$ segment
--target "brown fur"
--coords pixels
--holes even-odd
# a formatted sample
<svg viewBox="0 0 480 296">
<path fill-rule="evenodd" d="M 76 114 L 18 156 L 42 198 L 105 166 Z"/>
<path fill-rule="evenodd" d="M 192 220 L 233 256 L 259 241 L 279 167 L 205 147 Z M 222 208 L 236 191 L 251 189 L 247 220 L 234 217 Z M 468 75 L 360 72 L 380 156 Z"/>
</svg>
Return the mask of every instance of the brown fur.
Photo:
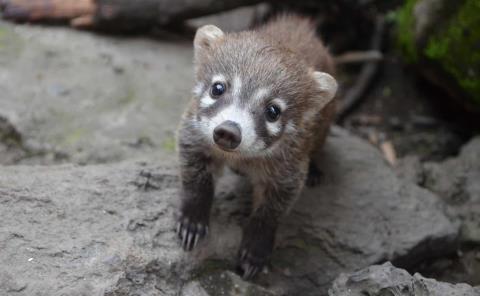
<svg viewBox="0 0 480 296">
<path fill-rule="evenodd" d="M 335 109 L 334 101 L 325 101 L 325 94 L 313 77 L 313 70 L 334 74 L 333 63 L 328 51 L 315 35 L 315 27 L 309 20 L 294 16 L 282 16 L 257 30 L 230 34 L 210 42 L 199 37 L 195 54 L 196 80 L 204 85 L 201 94 L 206 91 L 213 76 L 220 72 L 226 75 L 227 81 L 232 81 L 235 75 L 243 78 L 241 103 L 250 108 L 253 103 L 250 98 L 256 89 L 268 85 L 271 91 L 270 97 L 280 97 L 286 100 L 288 107 L 280 117 L 281 131 L 278 135 L 269 135 L 262 126 L 263 113 L 252 111 L 256 119 L 256 127 L 267 147 L 258 153 L 248 154 L 226 152 L 210 144 L 198 130 L 199 119 L 213 117 L 234 100 L 227 95 L 216 103 L 214 108 L 200 108 L 199 97 L 192 100 L 183 118 L 178 137 L 178 141 L 182 172 L 183 194 L 182 216 L 180 220 L 179 233 L 185 249 L 190 250 L 195 244 L 189 243 L 189 238 L 202 238 L 207 229 L 213 189 L 213 168 L 219 165 L 226 165 L 250 178 L 254 186 L 252 214 L 244 230 L 239 263 L 247 279 L 260 270 L 272 251 L 275 232 L 280 219 L 285 215 L 303 189 L 311 160 L 325 140 Z M 293 130 L 287 128 L 294 125 Z"/>
</svg>

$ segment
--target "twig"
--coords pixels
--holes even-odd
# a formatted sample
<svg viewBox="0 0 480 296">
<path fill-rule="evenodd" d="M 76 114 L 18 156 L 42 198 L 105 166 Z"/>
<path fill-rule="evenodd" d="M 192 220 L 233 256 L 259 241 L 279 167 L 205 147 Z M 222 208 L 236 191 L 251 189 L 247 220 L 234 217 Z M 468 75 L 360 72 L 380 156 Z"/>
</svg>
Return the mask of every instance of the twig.
<svg viewBox="0 0 480 296">
<path fill-rule="evenodd" d="M 341 124 L 345 118 L 360 102 L 378 70 L 379 61 L 372 61 L 366 63 L 363 67 L 355 84 L 345 95 L 342 101 L 342 104 L 338 113 L 337 118 L 337 123 Z M 381 16 L 377 18 L 375 25 L 375 29 L 373 37 L 371 41 L 371 51 L 380 51 L 381 49 L 385 27 L 385 19 Z"/>
<path fill-rule="evenodd" d="M 376 50 L 369 50 L 367 51 L 355 51 L 347 52 L 336 57 L 335 58 L 335 62 L 337 65 L 353 63 L 372 62 L 377 62 L 382 60 L 383 59 L 383 55 L 380 51 Z"/>
<path fill-rule="evenodd" d="M 394 147 L 391 141 L 386 141 L 382 143 L 381 142 L 380 148 L 385 158 L 391 166 L 395 166 L 397 162 L 396 152 Z"/>
</svg>

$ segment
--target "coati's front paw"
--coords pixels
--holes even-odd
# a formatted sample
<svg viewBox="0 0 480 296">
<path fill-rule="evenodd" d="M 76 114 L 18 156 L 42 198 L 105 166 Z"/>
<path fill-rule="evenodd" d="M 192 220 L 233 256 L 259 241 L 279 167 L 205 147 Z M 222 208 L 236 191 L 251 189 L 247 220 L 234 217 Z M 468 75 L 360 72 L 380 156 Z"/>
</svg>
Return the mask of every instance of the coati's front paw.
<svg viewBox="0 0 480 296">
<path fill-rule="evenodd" d="M 247 226 L 244 233 L 238 256 L 238 267 L 244 280 L 250 280 L 259 272 L 260 272 L 268 261 L 272 252 L 274 243 L 274 232 L 266 229 L 258 228 L 251 228 Z"/>
<path fill-rule="evenodd" d="M 186 251 L 191 251 L 198 243 L 201 240 L 207 235 L 209 230 L 208 223 L 208 218 L 203 218 L 188 211 L 183 211 L 178 221 L 176 230 L 177 234 L 181 241 L 182 248 Z"/>
</svg>

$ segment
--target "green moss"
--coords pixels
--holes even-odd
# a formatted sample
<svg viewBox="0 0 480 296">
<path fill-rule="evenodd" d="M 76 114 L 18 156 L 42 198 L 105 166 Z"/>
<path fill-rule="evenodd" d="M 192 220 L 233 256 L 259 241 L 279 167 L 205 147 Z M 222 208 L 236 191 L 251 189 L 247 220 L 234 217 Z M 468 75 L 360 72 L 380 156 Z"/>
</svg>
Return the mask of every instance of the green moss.
<svg viewBox="0 0 480 296">
<path fill-rule="evenodd" d="M 1 26 L 0 27 L 0 47 L 2 47 L 5 42 L 6 37 L 7 33 L 5 28 Z"/>
<path fill-rule="evenodd" d="M 476 0 L 466 0 L 449 22 L 447 27 L 431 37 L 428 42 L 423 54 L 429 59 L 438 62 L 444 69 L 448 73 L 454 77 L 458 83 L 467 93 L 471 95 L 477 104 L 480 104 L 480 1 Z"/>
<path fill-rule="evenodd" d="M 69 146 L 72 146 L 79 142 L 82 138 L 84 138 L 87 133 L 88 132 L 84 129 L 82 128 L 78 128 L 76 129 L 75 129 L 65 136 L 63 143 Z"/>
<path fill-rule="evenodd" d="M 192 271 L 192 276 L 191 280 L 199 279 L 206 276 L 223 271 L 224 270 L 228 270 L 231 266 L 226 261 L 217 259 L 208 259 L 203 262 L 202 263 L 199 267 Z"/>
<path fill-rule="evenodd" d="M 417 50 L 416 50 L 414 34 L 415 21 L 413 13 L 413 10 L 418 0 L 407 0 L 406 2 L 395 15 L 397 24 L 397 43 L 400 49 L 406 58 L 408 62 L 414 63 L 418 58 Z"/>
<path fill-rule="evenodd" d="M 135 101 L 136 97 L 135 92 L 133 88 L 128 88 L 128 89 L 125 95 L 121 97 L 120 97 L 118 102 L 121 106 L 130 104 L 131 103 L 134 101 Z"/>
<path fill-rule="evenodd" d="M 21 37 L 14 32 L 10 26 L 7 26 L 0 23 L 0 49 L 1 53 L 0 56 L 0 60 L 9 60 L 17 58 L 20 54 L 22 50 L 24 43 Z"/>
<path fill-rule="evenodd" d="M 174 136 L 169 136 L 163 141 L 162 146 L 162 148 L 166 151 L 171 153 L 175 152 L 176 146 L 176 142 Z"/>
</svg>

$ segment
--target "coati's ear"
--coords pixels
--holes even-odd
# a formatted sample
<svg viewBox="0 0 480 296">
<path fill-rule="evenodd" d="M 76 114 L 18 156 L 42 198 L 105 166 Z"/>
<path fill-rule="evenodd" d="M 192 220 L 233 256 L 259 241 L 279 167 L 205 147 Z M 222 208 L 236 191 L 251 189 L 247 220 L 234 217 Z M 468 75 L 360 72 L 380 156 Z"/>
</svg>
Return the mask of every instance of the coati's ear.
<svg viewBox="0 0 480 296">
<path fill-rule="evenodd" d="M 314 73 L 313 71 L 313 76 L 317 84 L 317 85 L 323 94 L 321 98 L 321 108 L 322 108 L 330 102 L 335 97 L 337 90 L 338 86 L 336 80 L 329 74 L 324 72 L 316 71 Z"/>
<path fill-rule="evenodd" d="M 208 52 L 211 47 L 213 43 L 223 38 L 225 34 L 222 30 L 217 27 L 213 25 L 206 25 L 199 28 L 196 33 L 194 40 L 194 45 L 195 59 L 202 55 Z"/>
</svg>

